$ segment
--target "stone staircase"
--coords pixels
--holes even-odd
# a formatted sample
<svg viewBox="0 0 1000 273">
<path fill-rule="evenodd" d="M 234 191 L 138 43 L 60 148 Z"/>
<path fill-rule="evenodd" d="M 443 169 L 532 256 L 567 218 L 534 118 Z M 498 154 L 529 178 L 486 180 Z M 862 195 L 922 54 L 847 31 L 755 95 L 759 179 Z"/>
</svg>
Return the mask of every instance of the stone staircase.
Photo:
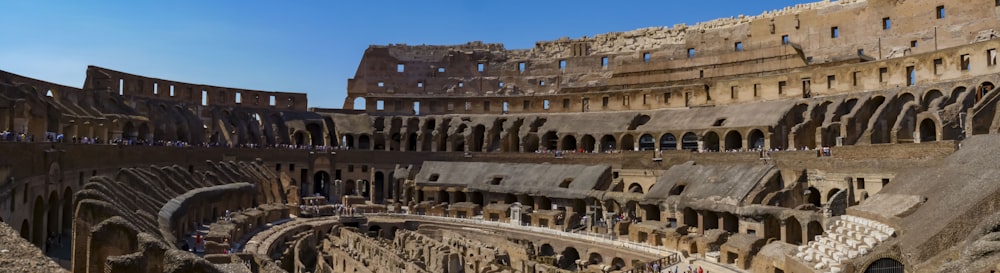
<svg viewBox="0 0 1000 273">
<path fill-rule="evenodd" d="M 824 235 L 817 235 L 815 241 L 811 241 L 806 245 L 798 247 L 799 252 L 796 257 L 820 272 L 838 273 L 843 271 L 842 262 L 867 254 L 878 244 L 892 237 L 895 230 L 887 225 L 868 219 L 848 215 L 844 215 L 825 230 Z"/>
</svg>

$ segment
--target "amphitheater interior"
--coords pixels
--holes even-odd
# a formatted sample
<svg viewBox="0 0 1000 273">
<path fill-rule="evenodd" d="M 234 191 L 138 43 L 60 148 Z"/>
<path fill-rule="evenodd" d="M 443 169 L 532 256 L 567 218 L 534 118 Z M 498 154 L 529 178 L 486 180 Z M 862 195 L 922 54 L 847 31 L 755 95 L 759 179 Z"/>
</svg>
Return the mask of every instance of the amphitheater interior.
<svg viewBox="0 0 1000 273">
<path fill-rule="evenodd" d="M 179 82 L 89 65 L 83 87 L 65 86 L 0 70 L 0 255 L 0 272 L 287 272 L 291 273 L 390 272 L 994 272 L 1000 269 L 1000 112 L 998 108 L 1000 0 L 841 0 L 803 4 L 755 15 L 538 42 L 530 49 L 506 49 L 503 44 L 473 42 L 457 45 L 372 45 L 365 50 L 354 77 L 348 80 L 344 109 L 310 108 L 306 94 L 243 89 Z"/>
</svg>

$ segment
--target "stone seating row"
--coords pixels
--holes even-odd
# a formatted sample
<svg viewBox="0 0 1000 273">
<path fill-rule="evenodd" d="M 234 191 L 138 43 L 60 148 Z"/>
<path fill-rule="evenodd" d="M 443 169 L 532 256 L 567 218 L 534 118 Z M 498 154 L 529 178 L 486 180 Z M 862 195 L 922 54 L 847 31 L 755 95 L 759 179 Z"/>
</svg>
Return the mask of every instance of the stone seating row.
<svg viewBox="0 0 1000 273">
<path fill-rule="evenodd" d="M 796 257 L 812 265 L 815 270 L 834 273 L 843 272 L 842 263 L 849 259 L 853 259 L 866 254 L 878 244 L 888 239 L 894 234 L 895 230 L 887 225 L 879 222 L 854 216 L 845 215 L 828 226 L 824 235 L 815 236 L 814 240 L 798 248 Z"/>
</svg>

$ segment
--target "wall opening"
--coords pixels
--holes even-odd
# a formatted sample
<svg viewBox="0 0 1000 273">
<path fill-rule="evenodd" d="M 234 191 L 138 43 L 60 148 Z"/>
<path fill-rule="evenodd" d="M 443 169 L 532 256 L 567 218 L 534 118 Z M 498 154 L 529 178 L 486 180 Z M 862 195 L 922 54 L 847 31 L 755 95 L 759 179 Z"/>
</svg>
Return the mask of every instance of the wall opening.
<svg viewBox="0 0 1000 273">
<path fill-rule="evenodd" d="M 420 116 L 420 102 L 418 101 L 414 102 L 413 103 L 413 107 L 414 115 Z"/>
<path fill-rule="evenodd" d="M 401 64 L 397 64 L 397 72 L 401 73 L 405 72 L 405 65 L 400 63 Z"/>
<path fill-rule="evenodd" d="M 900 262 L 890 258 L 882 258 L 872 263 L 865 269 L 864 273 L 901 273 L 905 272 L 905 266 Z"/>
<path fill-rule="evenodd" d="M 271 106 L 275 106 L 276 104 L 276 100 L 275 96 L 271 95 L 270 97 L 269 95 L 269 105 Z"/>
<path fill-rule="evenodd" d="M 154 83 L 153 86 L 153 93 L 154 95 L 158 95 L 158 83 Z"/>
<path fill-rule="evenodd" d="M 174 97 L 175 95 L 175 89 L 173 85 L 170 85 L 169 88 L 169 95 L 170 97 Z"/>
<path fill-rule="evenodd" d="M 608 57 L 602 57 L 601 60 L 601 67 L 607 67 L 609 63 L 609 61 Z"/>
<path fill-rule="evenodd" d="M 988 49 L 986 53 L 986 60 L 987 66 L 995 66 L 997 63 L 997 49 Z"/>
<path fill-rule="evenodd" d="M 916 81 L 915 67 L 913 66 L 908 66 L 906 67 L 907 79 L 907 86 L 911 86 L 915 85 Z"/>
<path fill-rule="evenodd" d="M 202 106 L 207 106 L 208 104 L 208 92 L 204 90 L 202 92 L 201 98 L 201 102 Z"/>
<path fill-rule="evenodd" d="M 882 19 L 882 28 L 883 30 L 887 30 L 891 29 L 891 21 L 890 17 L 886 17 Z"/>
<path fill-rule="evenodd" d="M 125 84 L 123 79 L 120 79 L 119 82 L 118 89 L 119 95 L 124 95 L 124 86 Z"/>
</svg>

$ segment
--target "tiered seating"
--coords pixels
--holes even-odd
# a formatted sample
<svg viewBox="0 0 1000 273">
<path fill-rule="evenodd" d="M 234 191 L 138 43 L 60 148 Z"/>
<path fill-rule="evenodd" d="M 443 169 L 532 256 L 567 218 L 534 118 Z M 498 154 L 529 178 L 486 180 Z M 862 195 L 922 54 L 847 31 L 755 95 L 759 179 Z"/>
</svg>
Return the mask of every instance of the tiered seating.
<svg viewBox="0 0 1000 273">
<path fill-rule="evenodd" d="M 889 239 L 894 234 L 895 230 L 887 225 L 871 220 L 854 216 L 844 215 L 827 228 L 824 235 L 815 236 L 815 241 L 811 241 L 807 245 L 798 247 L 799 252 L 795 256 L 810 264 L 817 270 L 825 270 L 825 272 L 837 273 L 842 271 L 842 262 L 866 254 L 879 243 Z"/>
</svg>

